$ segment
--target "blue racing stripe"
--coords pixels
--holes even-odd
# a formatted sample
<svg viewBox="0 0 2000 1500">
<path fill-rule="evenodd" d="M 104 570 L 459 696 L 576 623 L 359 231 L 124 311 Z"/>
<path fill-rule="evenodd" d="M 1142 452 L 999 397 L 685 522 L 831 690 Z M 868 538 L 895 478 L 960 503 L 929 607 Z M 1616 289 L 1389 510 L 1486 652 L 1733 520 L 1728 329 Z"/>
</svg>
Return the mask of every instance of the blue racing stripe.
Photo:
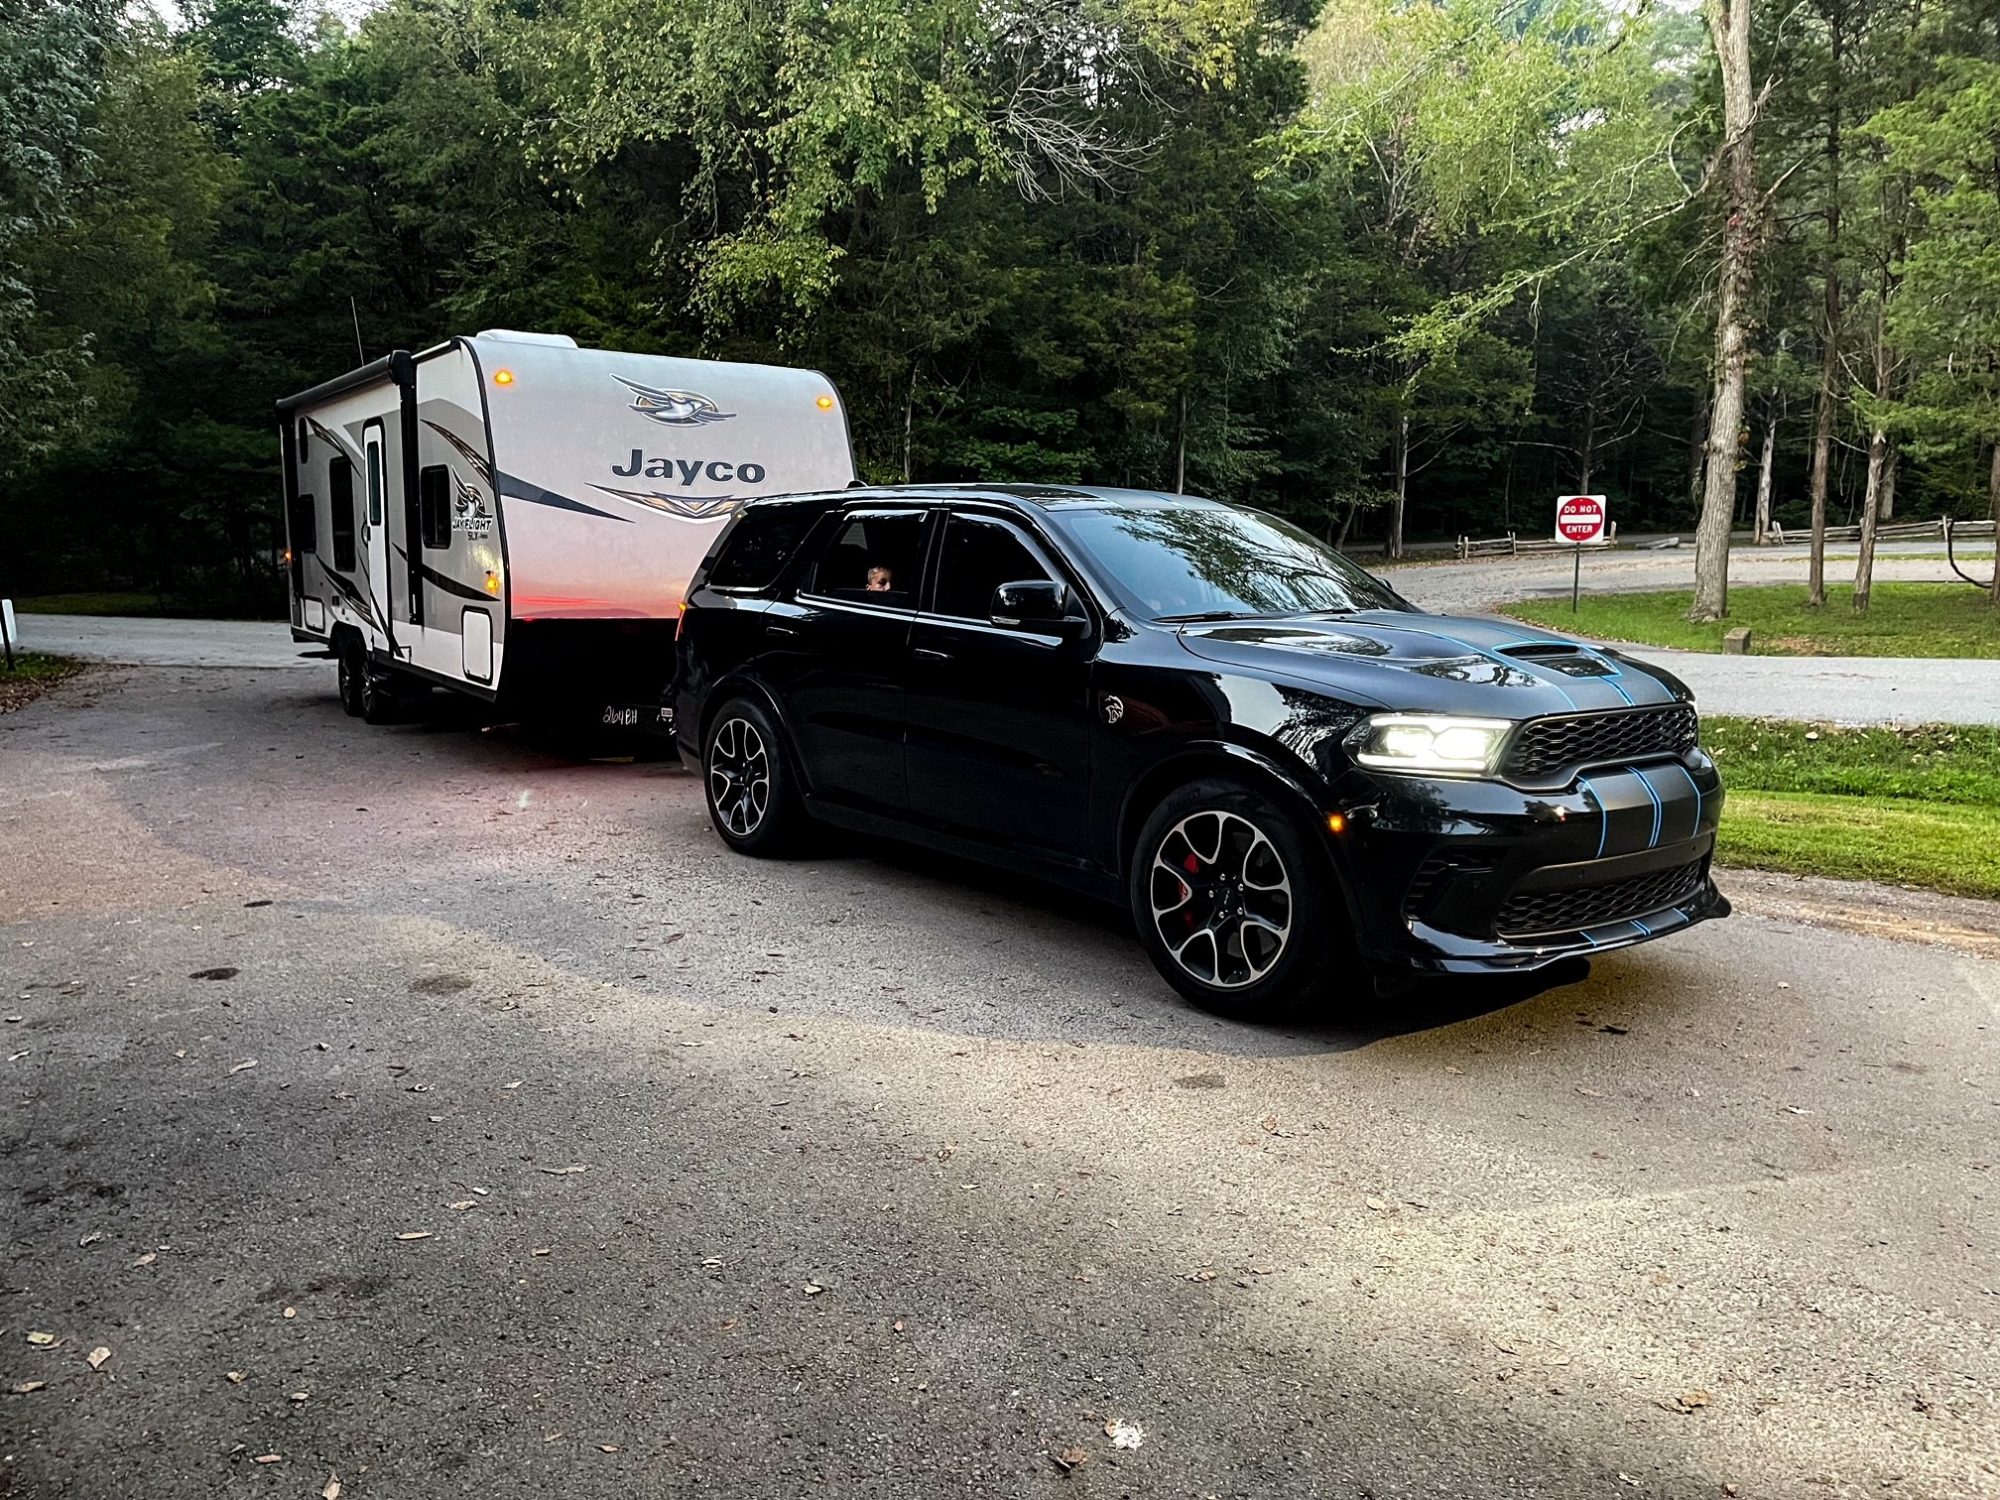
<svg viewBox="0 0 2000 1500">
<path fill-rule="evenodd" d="M 1699 785 L 1684 765 L 1676 762 L 1676 766 L 1688 780 L 1695 796 L 1694 822 L 1691 837 L 1698 837 L 1701 826 L 1703 798 Z"/>
<path fill-rule="evenodd" d="M 1608 833 L 1609 813 L 1602 797 L 1587 778 L 1579 777 L 1579 785 L 1596 805 L 1600 819 L 1600 842 L 1596 857 L 1601 859 L 1604 855 Z"/>
<path fill-rule="evenodd" d="M 1654 810 L 1654 818 L 1652 831 L 1647 848 L 1657 847 L 1662 832 L 1663 812 L 1663 803 L 1644 772 L 1634 768 L 1631 774 L 1637 778 L 1646 791 L 1653 804 Z"/>
<path fill-rule="evenodd" d="M 1499 654 L 1499 648 L 1482 648 L 1460 639 L 1441 633 L 1398 624 L 1392 627 L 1446 642 L 1479 656 L 1519 670 L 1527 670 L 1528 665 Z M 1542 684 L 1553 687 L 1574 710 L 1580 706 L 1561 684 L 1530 670 L 1529 675 Z M 1504 644 L 1524 644 L 1527 642 L 1509 642 Z"/>
</svg>

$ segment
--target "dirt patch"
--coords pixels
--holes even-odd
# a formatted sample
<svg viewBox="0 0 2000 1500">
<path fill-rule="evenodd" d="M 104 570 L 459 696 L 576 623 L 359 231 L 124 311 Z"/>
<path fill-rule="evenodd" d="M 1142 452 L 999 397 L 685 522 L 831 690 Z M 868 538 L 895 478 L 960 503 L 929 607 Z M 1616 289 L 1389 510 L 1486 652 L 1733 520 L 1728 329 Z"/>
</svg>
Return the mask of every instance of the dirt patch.
<svg viewBox="0 0 2000 1500">
<path fill-rule="evenodd" d="M 0 658 L 0 715 L 11 713 L 27 706 L 62 682 L 79 675 L 86 670 L 86 664 L 76 660 L 33 654 L 17 654 L 15 669 L 9 671 Z"/>
<path fill-rule="evenodd" d="M 1732 869 L 1718 872 L 1718 881 L 1738 911 L 1879 937 L 1951 947 L 1978 957 L 2000 960 L 2000 904 L 1875 883 Z"/>
</svg>

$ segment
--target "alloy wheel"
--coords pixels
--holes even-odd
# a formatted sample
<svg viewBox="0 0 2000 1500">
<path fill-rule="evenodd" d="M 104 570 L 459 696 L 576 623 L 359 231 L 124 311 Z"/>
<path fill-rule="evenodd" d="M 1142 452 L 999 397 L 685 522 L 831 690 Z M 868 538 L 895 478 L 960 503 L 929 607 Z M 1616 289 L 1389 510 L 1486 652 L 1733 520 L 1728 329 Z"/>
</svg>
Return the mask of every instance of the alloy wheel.
<svg viewBox="0 0 2000 1500">
<path fill-rule="evenodd" d="M 1293 904 L 1290 877 L 1275 845 L 1255 823 L 1232 811 L 1200 811 L 1182 819 L 1166 832 L 1154 851 L 1149 881 L 1152 918 L 1161 941 L 1178 966 L 1203 985 L 1220 989 L 1241 989 L 1267 977 L 1283 955 L 1293 927 Z"/>
<path fill-rule="evenodd" d="M 720 724 L 711 740 L 707 769 L 710 798 L 718 820 L 733 837 L 746 838 L 762 824 L 769 805 L 771 790 L 771 769 L 768 749 L 756 727 L 745 718 L 733 717 Z"/>
</svg>

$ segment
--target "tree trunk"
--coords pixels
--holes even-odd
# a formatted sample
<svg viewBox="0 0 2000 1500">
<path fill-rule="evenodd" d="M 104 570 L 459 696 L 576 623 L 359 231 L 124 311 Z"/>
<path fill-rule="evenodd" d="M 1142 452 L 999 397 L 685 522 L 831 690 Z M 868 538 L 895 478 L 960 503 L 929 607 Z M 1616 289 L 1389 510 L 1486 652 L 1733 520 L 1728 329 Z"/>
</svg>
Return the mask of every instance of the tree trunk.
<svg viewBox="0 0 2000 1500">
<path fill-rule="evenodd" d="M 1704 401 L 1695 407 L 1690 424 L 1689 449 L 1689 503 L 1698 516 L 1703 492 L 1704 468 L 1703 460 L 1707 442 L 1708 424 L 1708 407 Z"/>
<path fill-rule="evenodd" d="M 906 396 L 903 447 L 902 479 L 905 484 L 912 483 L 913 463 L 913 412 L 918 376 L 916 367 L 913 363 L 909 385 Z"/>
<path fill-rule="evenodd" d="M 1866 613 L 1869 608 L 1878 525 L 1882 509 L 1893 504 L 1897 457 L 1896 450 L 1886 431 L 1878 427 L 1871 433 L 1868 473 L 1862 513 L 1861 530 L 1852 605 L 1854 613 Z"/>
<path fill-rule="evenodd" d="M 1175 494 L 1185 494 L 1186 457 L 1187 447 L 1187 395 L 1185 390 L 1180 394 L 1176 476 L 1174 490 Z"/>
<path fill-rule="evenodd" d="M 1410 421 L 1406 411 L 1399 416 L 1395 444 L 1396 485 L 1386 555 L 1391 558 L 1399 558 L 1403 555 L 1404 535 L 1404 519 L 1409 467 L 1409 435 Z"/>
<path fill-rule="evenodd" d="M 1995 576 L 1992 588 L 1992 606 L 2000 611 L 2000 440 L 1996 440 L 1992 457 L 1989 478 L 1989 513 L 1995 525 Z"/>
<path fill-rule="evenodd" d="M 1760 458 L 1753 529 L 1753 541 L 1761 546 L 1768 540 L 1771 524 L 1772 494 L 1772 473 L 1779 416 L 1775 407 L 1768 413 Z"/>
<path fill-rule="evenodd" d="M 1808 607 L 1823 608 L 1825 604 L 1825 534 L 1834 422 L 1840 387 L 1841 285 L 1838 256 L 1840 220 L 1840 150 L 1842 62 L 1844 35 L 1844 6 L 1837 1 L 1828 8 L 1829 56 L 1827 119 L 1827 198 L 1825 211 L 1827 241 L 1823 274 L 1825 328 L 1809 488 L 1812 533 L 1810 550 Z"/>
<path fill-rule="evenodd" d="M 1729 216 L 1723 239 L 1719 275 L 1714 387 L 1706 448 L 1703 502 L 1696 530 L 1695 590 L 1688 618 L 1695 621 L 1716 620 L 1727 614 L 1728 552 L 1736 498 L 1738 450 L 1744 414 L 1744 393 L 1749 354 L 1749 330 L 1745 305 L 1751 282 L 1759 233 L 1759 211 L 1753 146 L 1754 102 L 1750 74 L 1750 0 L 1705 0 L 1722 79 Z"/>
</svg>

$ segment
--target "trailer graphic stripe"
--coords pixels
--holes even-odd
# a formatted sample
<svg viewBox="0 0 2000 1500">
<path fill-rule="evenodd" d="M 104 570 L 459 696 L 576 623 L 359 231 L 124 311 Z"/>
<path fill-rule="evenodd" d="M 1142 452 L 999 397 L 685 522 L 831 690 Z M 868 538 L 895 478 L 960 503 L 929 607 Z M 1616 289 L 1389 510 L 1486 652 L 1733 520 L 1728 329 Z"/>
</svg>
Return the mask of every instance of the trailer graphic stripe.
<svg viewBox="0 0 2000 1500">
<path fill-rule="evenodd" d="M 503 472 L 498 477 L 498 493 L 504 497 L 619 521 L 625 524 L 632 524 L 630 518 L 611 513 L 535 485 Z"/>
<path fill-rule="evenodd" d="M 420 577 L 442 591 L 459 598 L 491 604 L 493 597 L 482 590 L 447 576 L 427 564 L 419 562 L 417 566 Z"/>
</svg>

